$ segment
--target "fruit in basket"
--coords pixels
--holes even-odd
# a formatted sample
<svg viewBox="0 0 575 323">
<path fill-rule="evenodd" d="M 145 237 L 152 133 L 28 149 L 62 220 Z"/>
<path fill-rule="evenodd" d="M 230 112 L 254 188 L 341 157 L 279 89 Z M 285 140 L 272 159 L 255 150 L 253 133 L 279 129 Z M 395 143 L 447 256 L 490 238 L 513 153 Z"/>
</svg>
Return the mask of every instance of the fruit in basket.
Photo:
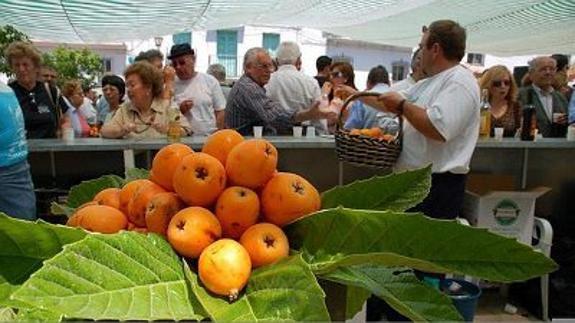
<svg viewBox="0 0 575 323">
<path fill-rule="evenodd" d="M 236 145 L 244 141 L 244 137 L 239 133 L 235 130 L 231 129 L 224 129 L 215 132 L 208 137 L 202 148 L 202 152 L 210 155 L 218 159 L 225 167 L 228 154 Z"/>
<path fill-rule="evenodd" d="M 132 197 L 128 205 L 128 211 L 127 215 L 129 220 L 137 226 L 140 227 L 144 227 L 146 224 L 145 216 L 147 207 L 149 202 L 155 195 L 166 192 L 166 190 L 160 186 L 152 182 L 149 183 L 138 188 Z"/>
<path fill-rule="evenodd" d="M 108 189 L 104 189 L 98 193 L 96 195 L 93 199 L 93 201 L 94 201 L 101 205 L 107 205 L 113 207 L 117 209 L 120 209 L 120 195 L 119 197 L 120 189 L 118 188 L 106 188 Z"/>
<path fill-rule="evenodd" d="M 216 202 L 215 213 L 222 227 L 223 236 L 238 240 L 244 232 L 251 226 L 257 223 L 260 212 L 260 203 L 258 195 L 250 189 L 238 186 L 233 186 L 225 189 Z"/>
<path fill-rule="evenodd" d="M 296 174 L 284 172 L 279 172 L 266 184 L 261 193 L 262 212 L 266 221 L 282 227 L 287 224 L 297 219 L 320 209 L 321 205 L 321 201 L 319 193 L 315 187 L 304 178 Z"/>
<path fill-rule="evenodd" d="M 77 210 L 68 221 L 68 225 L 81 227 L 89 231 L 104 233 L 115 233 L 127 228 L 128 224 L 128 221 L 125 215 L 120 211 L 112 207 L 105 205 L 90 205 Z"/>
<path fill-rule="evenodd" d="M 240 242 L 248 252 L 253 266 L 255 268 L 276 262 L 288 256 L 289 254 L 289 244 L 288 239 L 282 229 L 275 225 L 270 223 L 260 223 L 252 226 L 244 232 L 240 239 Z"/>
<path fill-rule="evenodd" d="M 226 187 L 226 172 L 223 165 L 215 158 L 205 153 L 195 153 L 184 157 L 174 173 L 173 184 L 176 193 L 189 205 L 206 207 L 211 206 Z"/>
<path fill-rule="evenodd" d="M 362 136 L 367 137 L 374 138 L 388 142 L 390 142 L 395 139 L 395 135 L 385 133 L 381 128 L 377 127 L 371 127 L 373 128 L 351 129 L 349 132 L 350 135 L 357 136 Z"/>
<path fill-rule="evenodd" d="M 229 154 L 225 165 L 228 178 L 232 184 L 245 187 L 252 189 L 256 189 L 262 186 L 272 177 L 276 170 L 278 158 L 278 154 L 277 150 L 271 143 L 264 139 L 250 139 L 242 142 L 233 148 Z"/>
<path fill-rule="evenodd" d="M 202 252 L 198 262 L 198 271 L 199 277 L 205 287 L 210 291 L 215 294 L 228 297 L 230 301 L 237 299 L 239 293 L 247 283 L 251 273 L 252 264 L 248 253 L 244 247 L 236 241 L 229 239 L 221 239 L 211 244 Z"/>
<path fill-rule="evenodd" d="M 167 233 L 168 241 L 172 246 L 180 255 L 191 258 L 197 258 L 206 247 L 221 237 L 222 232 L 220 224 L 218 220 L 212 212 L 207 209 L 200 207 L 189 207 L 181 210 L 173 216 L 169 223 Z"/>
<path fill-rule="evenodd" d="M 167 192 L 158 194 L 151 198 L 146 208 L 145 219 L 147 230 L 151 232 L 166 236 L 167 228 L 172 217 L 179 211 L 185 207 L 185 205 L 181 199 L 174 192 Z"/>
<path fill-rule="evenodd" d="M 166 146 L 159 150 L 158 152 L 154 157 L 150 173 L 150 180 L 151 180 L 169 191 L 173 191 L 173 176 L 176 169 L 179 164 L 184 157 L 194 152 L 189 146 L 179 143 L 175 143 Z"/>
</svg>

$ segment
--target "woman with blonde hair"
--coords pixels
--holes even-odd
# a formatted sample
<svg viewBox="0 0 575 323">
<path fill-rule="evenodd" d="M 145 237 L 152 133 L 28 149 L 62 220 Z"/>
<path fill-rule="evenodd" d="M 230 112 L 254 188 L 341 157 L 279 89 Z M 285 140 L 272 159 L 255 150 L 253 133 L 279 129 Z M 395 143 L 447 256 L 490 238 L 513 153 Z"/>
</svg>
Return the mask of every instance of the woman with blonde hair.
<svg viewBox="0 0 575 323">
<path fill-rule="evenodd" d="M 491 108 L 491 136 L 493 136 L 494 128 L 504 128 L 504 137 L 514 137 L 520 126 L 521 115 L 520 112 L 520 106 L 517 100 L 518 94 L 518 89 L 513 77 L 507 68 L 501 64 L 490 68 L 483 75 L 479 82 L 481 90 L 488 89 L 489 101 Z"/>
</svg>

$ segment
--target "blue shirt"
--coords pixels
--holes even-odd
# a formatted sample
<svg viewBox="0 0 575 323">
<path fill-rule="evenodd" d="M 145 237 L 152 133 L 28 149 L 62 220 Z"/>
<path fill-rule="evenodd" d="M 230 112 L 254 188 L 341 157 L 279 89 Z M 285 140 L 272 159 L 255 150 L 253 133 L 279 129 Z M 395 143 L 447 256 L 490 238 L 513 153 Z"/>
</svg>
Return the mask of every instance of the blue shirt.
<svg viewBox="0 0 575 323">
<path fill-rule="evenodd" d="M 387 113 L 375 109 L 358 100 L 356 100 L 352 105 L 348 119 L 345 123 L 344 128 L 349 129 L 356 129 L 369 128 L 377 126 L 384 128 L 381 119 L 386 117 Z M 389 86 L 384 83 L 379 83 L 368 91 L 373 92 L 384 93 L 389 91 Z M 389 120 L 394 122 L 392 114 Z"/>
<path fill-rule="evenodd" d="M 23 114 L 13 90 L 4 83 L 0 83 L 0 167 L 13 165 L 26 159 L 28 154 Z"/>
</svg>

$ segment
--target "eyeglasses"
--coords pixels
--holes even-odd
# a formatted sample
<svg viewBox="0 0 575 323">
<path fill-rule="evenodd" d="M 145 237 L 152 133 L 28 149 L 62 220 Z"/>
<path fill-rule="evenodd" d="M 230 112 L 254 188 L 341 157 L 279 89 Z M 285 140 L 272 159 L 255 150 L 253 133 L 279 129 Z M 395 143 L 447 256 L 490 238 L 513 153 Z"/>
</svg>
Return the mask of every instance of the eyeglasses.
<svg viewBox="0 0 575 323">
<path fill-rule="evenodd" d="M 335 72 L 331 72 L 330 74 L 332 78 L 341 77 L 339 78 L 344 77 L 344 75 L 341 71 L 337 71 Z"/>
<path fill-rule="evenodd" d="M 264 64 L 256 63 L 255 66 L 260 69 L 269 70 L 274 68 L 274 67 L 273 63 L 268 64 Z"/>
<path fill-rule="evenodd" d="M 497 81 L 492 81 L 492 86 L 497 87 L 501 87 L 502 85 L 509 86 L 510 86 L 511 82 L 510 80 L 495 80 Z"/>
</svg>

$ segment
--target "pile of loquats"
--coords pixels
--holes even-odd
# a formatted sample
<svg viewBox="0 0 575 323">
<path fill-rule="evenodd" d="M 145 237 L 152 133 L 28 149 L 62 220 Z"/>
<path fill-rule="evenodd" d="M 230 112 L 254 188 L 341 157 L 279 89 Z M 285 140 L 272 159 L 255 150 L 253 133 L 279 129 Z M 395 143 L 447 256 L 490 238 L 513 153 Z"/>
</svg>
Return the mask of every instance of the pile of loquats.
<svg viewBox="0 0 575 323">
<path fill-rule="evenodd" d="M 381 128 L 377 127 L 372 127 L 374 128 L 352 129 L 350 130 L 349 134 L 355 136 L 361 136 L 373 138 L 385 141 L 389 143 L 395 139 L 395 135 L 385 133 Z"/>
<path fill-rule="evenodd" d="M 198 274 L 205 287 L 214 294 L 225 296 L 232 300 L 236 299 L 250 277 L 252 269 L 276 262 L 289 255 L 289 242 L 282 229 L 285 225 L 320 209 L 321 201 L 318 190 L 302 177 L 296 174 L 277 171 L 278 151 L 271 143 L 263 139 L 246 140 L 234 130 L 226 129 L 217 132 L 208 137 L 201 152 L 195 152 L 188 146 L 177 143 L 165 146 L 154 157 L 149 179 L 138 179 L 127 183 L 121 188 L 107 188 L 98 193 L 92 201 L 80 206 L 68 220 L 68 225 L 102 233 L 114 233 L 124 230 L 163 235 L 178 254 L 189 259 L 198 259 Z"/>
</svg>

